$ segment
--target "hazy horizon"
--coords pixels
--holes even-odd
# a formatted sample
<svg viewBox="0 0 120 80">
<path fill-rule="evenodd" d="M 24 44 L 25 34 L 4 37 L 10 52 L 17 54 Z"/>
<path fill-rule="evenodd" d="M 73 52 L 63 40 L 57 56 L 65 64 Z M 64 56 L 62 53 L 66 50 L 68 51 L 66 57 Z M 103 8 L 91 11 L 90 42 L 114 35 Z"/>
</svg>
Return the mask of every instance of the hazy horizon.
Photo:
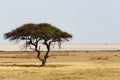
<svg viewBox="0 0 120 80">
<path fill-rule="evenodd" d="M 58 46 L 56 42 L 56 44 L 52 44 L 51 47 L 51 51 L 79 51 L 86 50 L 84 51 L 91 50 L 100 50 L 98 51 L 103 50 L 120 50 L 120 43 L 70 43 L 72 42 L 68 43 L 69 42 L 65 43 L 62 43 L 61 48 L 60 50 Z M 18 44 L 14 43 L 0 43 L 1 47 L 0 45 L 0 51 L 31 51 L 31 49 L 27 48 L 26 50 L 24 43 L 16 43 Z M 44 51 L 46 50 L 46 46 L 42 44 L 38 44 L 41 46 L 41 50 Z"/>
</svg>

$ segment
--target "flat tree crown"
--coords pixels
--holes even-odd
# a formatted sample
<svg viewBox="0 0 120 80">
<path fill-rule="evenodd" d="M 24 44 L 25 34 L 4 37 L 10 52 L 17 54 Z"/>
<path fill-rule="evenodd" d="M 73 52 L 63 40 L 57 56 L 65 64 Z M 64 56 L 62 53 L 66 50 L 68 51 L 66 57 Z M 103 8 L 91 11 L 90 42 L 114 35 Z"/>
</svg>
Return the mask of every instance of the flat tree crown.
<svg viewBox="0 0 120 80">
<path fill-rule="evenodd" d="M 11 41 L 16 40 L 26 40 L 30 38 L 33 39 L 48 40 L 52 40 L 53 42 L 58 41 L 69 40 L 69 38 L 72 38 L 72 35 L 68 33 L 63 31 L 56 27 L 50 24 L 46 23 L 35 24 L 33 23 L 27 23 L 29 24 L 25 24 L 19 27 L 14 30 L 13 30 L 10 32 L 4 34 L 4 38 L 6 39 L 13 40 Z"/>
</svg>

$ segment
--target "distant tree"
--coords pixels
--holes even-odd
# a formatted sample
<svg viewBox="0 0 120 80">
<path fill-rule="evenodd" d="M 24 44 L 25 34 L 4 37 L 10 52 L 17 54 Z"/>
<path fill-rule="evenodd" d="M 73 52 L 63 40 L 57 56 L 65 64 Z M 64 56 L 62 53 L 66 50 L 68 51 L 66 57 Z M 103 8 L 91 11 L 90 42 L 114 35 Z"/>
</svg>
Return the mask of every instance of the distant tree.
<svg viewBox="0 0 120 80">
<path fill-rule="evenodd" d="M 11 31 L 4 34 L 4 38 L 9 40 L 10 41 L 16 41 L 18 42 L 23 40 L 24 42 L 25 40 L 26 46 L 26 47 L 31 46 L 33 46 L 33 48 L 37 53 L 37 57 L 41 62 L 42 60 L 42 62 L 41 66 L 45 66 L 46 64 L 46 60 L 47 62 L 48 55 L 50 51 L 51 42 L 52 43 L 58 42 L 60 45 L 58 46 L 62 45 L 60 43 L 63 41 L 69 41 L 70 38 L 72 38 L 72 35 L 59 29 L 52 25 L 47 23 L 33 24 L 35 23 L 28 23 L 30 24 L 25 24 L 19 27 L 14 30 Z M 47 49 L 46 53 L 45 53 L 43 58 L 41 58 L 41 52 L 39 43 L 43 43 L 46 47 Z"/>
</svg>

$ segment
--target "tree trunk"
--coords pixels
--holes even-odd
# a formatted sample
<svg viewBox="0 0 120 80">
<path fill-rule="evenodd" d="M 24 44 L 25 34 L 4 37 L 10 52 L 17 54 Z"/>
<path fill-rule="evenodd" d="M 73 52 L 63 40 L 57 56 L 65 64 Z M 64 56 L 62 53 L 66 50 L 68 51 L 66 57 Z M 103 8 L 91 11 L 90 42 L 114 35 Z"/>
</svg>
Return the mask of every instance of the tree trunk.
<svg viewBox="0 0 120 80">
<path fill-rule="evenodd" d="M 40 58 L 40 51 L 36 49 L 37 55 L 38 53 L 37 58 L 42 62 L 40 66 L 43 67 L 45 66 L 46 61 L 45 60 Z"/>
<path fill-rule="evenodd" d="M 50 51 L 50 44 L 51 44 L 50 42 L 48 46 L 47 42 L 45 42 L 46 48 L 47 46 L 47 51 L 45 55 L 44 56 L 44 60 L 43 58 L 42 62 L 41 66 L 43 67 L 46 66 L 46 62 L 49 56 L 48 55 Z"/>
<path fill-rule="evenodd" d="M 46 61 L 44 60 L 42 60 L 42 64 L 39 66 L 44 67 L 45 67 L 46 63 Z"/>
<path fill-rule="evenodd" d="M 42 67 L 46 66 L 46 61 L 48 57 L 48 50 L 46 53 L 43 60 L 42 58 L 41 60 L 40 55 L 40 51 L 37 50 L 38 55 L 37 56 L 38 59 L 42 62 L 40 66 Z M 47 55 L 47 56 L 46 57 L 46 55 Z"/>
<path fill-rule="evenodd" d="M 49 50 L 48 50 L 45 55 L 44 57 L 45 58 L 41 60 L 42 62 L 41 67 L 42 67 L 46 66 L 46 62 L 48 57 Z"/>
<path fill-rule="evenodd" d="M 49 56 L 48 55 L 50 51 L 50 45 L 47 46 L 47 51 L 44 57 L 45 61 L 46 61 Z"/>
<path fill-rule="evenodd" d="M 38 53 L 37 58 L 42 62 L 40 66 L 42 67 L 46 66 L 46 62 L 48 57 L 48 53 L 50 52 L 50 47 L 51 41 L 48 45 L 47 42 L 45 42 L 46 48 L 47 46 L 47 50 L 46 54 L 45 54 L 43 59 L 41 58 L 40 57 L 40 48 L 39 50 L 37 49 L 38 45 L 35 46 L 35 51 Z"/>
</svg>

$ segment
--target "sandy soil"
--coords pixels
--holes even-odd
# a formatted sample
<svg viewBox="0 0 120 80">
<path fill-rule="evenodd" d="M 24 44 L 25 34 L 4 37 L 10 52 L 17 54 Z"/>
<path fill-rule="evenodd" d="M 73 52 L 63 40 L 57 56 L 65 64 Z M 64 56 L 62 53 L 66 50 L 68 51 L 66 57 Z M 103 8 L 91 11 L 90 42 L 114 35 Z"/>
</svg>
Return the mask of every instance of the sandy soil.
<svg viewBox="0 0 120 80">
<path fill-rule="evenodd" d="M 62 52 L 51 52 L 50 55 L 49 59 L 48 59 L 46 67 L 40 67 L 40 62 L 36 57 L 36 53 L 32 52 L 0 52 L 0 80 L 120 80 L 120 52 L 118 51 L 66 51 Z M 43 53 L 44 55 L 44 52 Z"/>
</svg>

